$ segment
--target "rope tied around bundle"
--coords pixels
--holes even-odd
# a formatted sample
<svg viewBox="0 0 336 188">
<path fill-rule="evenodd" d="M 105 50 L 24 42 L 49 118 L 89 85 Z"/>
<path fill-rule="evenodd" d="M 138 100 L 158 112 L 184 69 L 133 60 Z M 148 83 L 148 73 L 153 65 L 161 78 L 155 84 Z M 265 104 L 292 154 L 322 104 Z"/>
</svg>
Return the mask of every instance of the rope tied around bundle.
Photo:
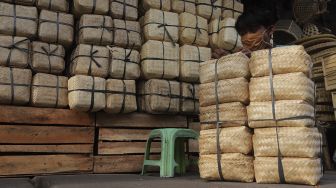
<svg viewBox="0 0 336 188">
<path fill-rule="evenodd" d="M 48 73 L 51 73 L 52 66 L 51 63 L 51 56 L 55 56 L 54 53 L 58 50 L 58 46 L 56 46 L 56 48 L 52 50 L 51 51 L 51 46 L 52 45 L 48 44 L 48 49 L 46 49 L 43 45 L 41 48 L 44 53 L 44 54 L 48 56 Z"/>
<path fill-rule="evenodd" d="M 6 61 L 5 66 L 10 67 L 12 54 L 13 52 L 13 50 L 17 50 L 23 52 L 27 54 L 29 54 L 29 46 L 26 50 L 26 48 L 22 48 L 17 45 L 19 45 L 25 42 L 29 42 L 28 43 L 31 41 L 27 38 L 16 42 L 14 42 L 15 38 L 16 37 L 12 36 L 12 41 L 10 45 L 8 46 L 0 45 L 0 48 L 4 48 L 9 49 L 9 51 Z M 28 62 L 29 58 L 27 55 L 27 60 Z"/>
</svg>

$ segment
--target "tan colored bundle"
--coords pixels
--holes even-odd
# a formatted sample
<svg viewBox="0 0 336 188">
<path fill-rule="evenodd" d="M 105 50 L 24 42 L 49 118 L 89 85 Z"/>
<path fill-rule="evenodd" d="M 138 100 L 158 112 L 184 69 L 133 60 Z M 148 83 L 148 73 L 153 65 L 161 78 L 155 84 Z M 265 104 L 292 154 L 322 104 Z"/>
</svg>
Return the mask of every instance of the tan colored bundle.
<svg viewBox="0 0 336 188">
<path fill-rule="evenodd" d="M 179 24 L 180 22 L 179 31 L 179 41 L 181 45 L 185 44 L 189 44 L 197 46 L 207 46 L 209 41 L 208 32 L 208 24 L 206 19 L 199 16 L 193 15 L 194 14 L 183 12 L 185 13 L 180 14 L 179 17 Z"/>
<path fill-rule="evenodd" d="M 108 16 L 96 15 L 92 15 L 86 14 L 82 16 L 81 15 L 78 31 L 79 31 L 78 38 L 78 43 L 81 44 L 90 44 L 103 46 L 112 44 L 113 38 L 113 30 L 112 32 L 113 23 L 112 18 Z"/>
<path fill-rule="evenodd" d="M 35 72 L 48 73 L 55 74 L 59 74 L 63 72 L 65 68 L 65 50 L 63 46 L 54 44 L 50 44 L 42 42 L 34 41 L 33 43 L 32 41 L 31 62 L 31 67 Z"/>
<path fill-rule="evenodd" d="M 227 103 L 219 104 L 219 122 L 221 122 L 220 127 L 241 126 L 246 125 L 247 119 L 246 107 L 242 104 L 239 102 L 235 102 L 231 103 Z M 201 107 L 200 108 L 200 121 L 202 125 L 202 130 L 214 128 L 216 127 L 217 117 L 216 113 L 217 115 L 216 105 L 211 105 L 213 106 Z"/>
<path fill-rule="evenodd" d="M 275 97 L 276 100 L 303 100 L 309 103 L 313 103 L 314 99 L 314 82 L 308 78 L 305 74 L 300 72 L 298 73 L 291 73 L 276 75 L 273 78 L 273 85 Z M 270 79 L 268 75 L 264 77 L 252 78 L 249 85 L 250 93 L 250 100 L 254 102 L 271 101 L 272 99 L 270 87 Z"/>
<path fill-rule="evenodd" d="M 332 54 L 334 55 L 325 56 L 321 59 L 322 65 L 322 73 L 321 70 L 319 71 L 320 75 L 321 78 L 323 74 L 325 85 L 326 90 L 331 91 L 336 89 L 335 78 L 336 78 L 335 74 L 336 70 L 335 66 L 336 60 L 336 54 Z M 313 72 L 315 72 L 314 69 L 316 69 L 318 67 L 314 65 L 313 70 Z M 319 67 L 320 69 L 320 66 Z"/>
<path fill-rule="evenodd" d="M 252 133 L 250 129 L 244 126 L 239 127 L 233 127 L 223 128 L 219 129 L 219 141 L 221 150 L 218 152 L 223 153 L 237 153 L 248 154 L 252 152 Z M 200 155 L 217 154 L 217 145 L 216 138 L 217 134 L 216 129 L 211 129 L 207 130 L 201 130 L 199 140 L 199 145 Z"/>
<path fill-rule="evenodd" d="M 175 43 L 175 47 L 171 42 L 163 42 L 159 41 L 149 40 L 142 46 L 141 53 L 141 72 L 142 76 L 146 79 L 151 79 L 155 78 L 162 79 L 173 79 L 178 78 L 179 74 L 179 45 Z"/>
<path fill-rule="evenodd" d="M 317 128 L 295 127 L 282 127 L 278 129 L 278 136 L 281 155 L 285 157 L 306 157 L 310 158 L 315 157 L 319 157 L 322 148 L 322 135 L 319 133 Z M 278 155 L 277 135 L 276 128 L 263 128 L 254 130 L 253 141 L 254 155 L 257 157 L 277 157 Z"/>
<path fill-rule="evenodd" d="M 222 8 L 221 10 L 222 4 L 222 0 L 215 0 L 217 1 L 211 0 L 197 0 L 197 8 L 196 6 L 197 15 L 198 15 L 207 19 L 208 20 L 210 20 L 218 18 L 221 16 Z"/>
<path fill-rule="evenodd" d="M 273 74 L 281 74 L 295 72 L 302 72 L 309 76 L 311 70 L 312 64 L 310 56 L 306 53 L 303 46 L 294 45 L 290 46 L 273 48 L 271 51 L 272 56 L 271 61 L 272 59 L 272 66 Z M 269 54 L 270 50 L 258 50 L 260 51 L 255 51 L 251 54 L 250 65 L 249 63 L 251 73 L 253 77 L 265 76 L 269 75 Z"/>
<path fill-rule="evenodd" d="M 75 17 L 79 17 L 84 14 L 92 14 L 105 15 L 108 13 L 109 9 L 109 0 L 73 0 L 73 13 L 77 16 Z"/>
<path fill-rule="evenodd" d="M 133 80 L 126 80 L 108 79 L 106 82 L 106 106 L 105 111 L 108 113 L 128 113 L 133 112 L 137 110 L 136 95 L 136 90 L 135 81 Z"/>
<path fill-rule="evenodd" d="M 172 0 L 171 4 L 172 8 L 172 12 L 181 13 L 186 12 L 190 13 L 194 15 L 196 14 L 196 0 Z"/>
<path fill-rule="evenodd" d="M 60 44 L 66 48 L 69 48 L 72 44 L 74 37 L 74 19 L 72 14 L 61 13 L 59 12 L 54 12 L 46 10 L 42 10 L 40 14 L 39 24 L 38 35 L 40 40 L 45 42 L 52 43 Z"/>
<path fill-rule="evenodd" d="M 132 20 L 134 21 L 138 19 L 138 0 L 110 0 L 110 9 L 111 15 L 113 18 L 127 20 Z"/>
<path fill-rule="evenodd" d="M 142 6 L 145 10 L 156 9 L 167 11 L 170 11 L 171 9 L 171 1 L 169 0 L 142 0 Z"/>
<path fill-rule="evenodd" d="M 249 100 L 249 85 L 248 80 L 244 79 L 246 78 L 240 77 L 242 78 L 238 78 L 222 80 L 218 81 L 217 87 L 214 82 L 210 83 L 202 84 L 200 86 L 200 106 L 204 107 L 205 106 L 213 105 L 217 102 L 220 104 L 222 103 L 237 102 L 241 102 L 246 104 Z M 217 88 L 217 95 L 216 93 L 216 86 Z M 218 96 L 218 102 L 217 100 L 217 96 Z"/>
<path fill-rule="evenodd" d="M 1 40 L 0 49 L 0 66 L 7 66 L 20 68 L 24 68 L 28 66 L 29 58 L 29 50 L 30 42 L 28 38 L 24 37 L 4 36 L 0 36 L 0 42 Z"/>
<path fill-rule="evenodd" d="M 57 76 L 49 74 L 42 73 L 38 73 L 33 76 L 33 77 L 31 93 L 31 102 L 32 106 L 40 107 L 63 108 L 67 107 L 68 105 L 68 78 L 63 76 Z"/>
<path fill-rule="evenodd" d="M 322 164 L 321 159 L 317 158 L 283 158 L 282 161 L 284 172 L 285 179 L 286 183 L 304 184 L 311 185 L 317 185 L 317 184 L 322 176 Z M 254 163 L 255 177 L 257 183 L 280 183 L 278 168 L 278 157 L 256 157 Z"/>
<path fill-rule="evenodd" d="M 114 19 L 113 22 L 113 27 L 114 31 L 113 42 L 114 45 L 125 48 L 133 48 L 139 50 L 141 47 L 142 42 L 141 38 L 140 27 L 140 23 L 136 21 L 129 21 Z"/>
<path fill-rule="evenodd" d="M 175 81 L 171 81 L 155 79 L 152 79 L 145 82 L 141 82 L 138 88 L 138 92 L 142 97 L 138 100 L 139 104 L 138 107 L 143 111 L 154 114 L 175 114 L 179 112 L 180 108 L 180 97 L 181 99 L 180 90 L 180 83 Z"/>
<path fill-rule="evenodd" d="M 221 155 L 221 166 L 223 177 L 225 181 L 231 181 L 250 182 L 254 182 L 254 178 L 253 157 L 245 155 L 238 153 L 228 153 Z M 199 165 L 200 177 L 207 180 L 220 180 L 220 177 L 218 169 L 217 157 L 216 153 L 211 155 L 200 155 L 199 161 Z"/>
<path fill-rule="evenodd" d="M 181 110 L 179 111 L 184 114 L 189 114 L 198 115 L 199 113 L 199 85 L 189 83 L 181 82 L 181 102 L 180 106 Z"/>
<path fill-rule="evenodd" d="M 104 78 L 108 76 L 109 62 L 109 52 L 108 48 L 101 46 L 88 45 L 84 44 L 79 44 L 73 52 L 71 58 L 70 71 L 71 75 L 74 75 L 79 74 L 84 75 L 95 76 Z"/>
<path fill-rule="evenodd" d="M 30 99 L 30 88 L 32 77 L 32 73 L 30 69 L 20 69 L 16 68 L 0 67 L 0 103 L 3 104 L 7 104 L 24 105 L 28 103 Z"/>
<path fill-rule="evenodd" d="M 222 17 L 227 18 L 225 17 L 230 17 L 236 19 L 243 13 L 244 9 L 244 5 L 236 0 L 223 0 L 223 10 Z"/>
<path fill-rule="evenodd" d="M 14 5 L 0 2 L 0 34 L 15 36 L 19 36 L 31 38 L 35 38 L 37 33 L 37 27 L 38 13 L 36 7 L 31 7 L 18 5 Z"/>
<path fill-rule="evenodd" d="M 244 54 L 240 52 L 237 53 L 228 55 L 221 58 L 217 60 L 210 60 L 200 64 L 200 83 L 204 83 L 215 82 L 216 64 L 217 62 L 217 72 L 218 80 L 228 79 L 242 77 L 249 78 L 250 74 L 249 69 L 249 58 Z"/>
<path fill-rule="evenodd" d="M 24 5 L 33 6 L 36 0 L 2 0 L 0 1 L 4 2 L 20 5 Z"/>
<path fill-rule="evenodd" d="M 278 121 L 277 122 L 277 126 L 286 127 L 302 127 L 307 126 L 305 127 L 313 126 L 315 122 L 314 121 L 314 107 L 306 102 L 301 100 L 282 100 L 275 102 L 275 116 Z M 275 127 L 276 125 L 275 121 L 273 120 L 272 109 L 272 102 L 271 101 L 267 102 L 251 102 L 247 109 L 248 118 L 249 122 L 249 126 L 253 128 L 270 127 Z"/>
<path fill-rule="evenodd" d="M 82 75 L 77 75 L 70 78 L 68 82 L 68 93 L 69 107 L 74 110 L 88 112 L 96 112 L 101 110 L 105 108 L 106 104 L 105 96 L 105 92 L 106 83 L 105 79 L 97 77 L 86 76 Z"/>
<path fill-rule="evenodd" d="M 69 12 L 69 4 L 68 0 L 36 0 L 37 1 L 36 4 L 37 8 L 41 9 L 45 9 L 58 12 Z"/>
<path fill-rule="evenodd" d="M 135 80 L 139 78 L 140 76 L 140 55 L 138 51 L 129 49 L 125 49 L 117 47 L 114 47 L 110 48 L 109 47 L 111 59 L 110 61 L 109 76 L 112 78 L 130 80 Z"/>
<path fill-rule="evenodd" d="M 143 32 L 145 41 L 150 40 L 155 40 L 173 42 L 177 43 L 178 41 L 179 33 L 178 25 L 179 27 L 179 18 L 177 13 L 163 11 L 154 9 L 149 9 L 146 13 L 143 19 Z"/>
<path fill-rule="evenodd" d="M 211 59 L 211 48 L 193 46 L 189 45 L 185 45 L 181 47 L 180 48 L 180 78 L 178 78 L 182 81 L 196 83 L 200 82 L 199 81 L 200 63 Z"/>
</svg>

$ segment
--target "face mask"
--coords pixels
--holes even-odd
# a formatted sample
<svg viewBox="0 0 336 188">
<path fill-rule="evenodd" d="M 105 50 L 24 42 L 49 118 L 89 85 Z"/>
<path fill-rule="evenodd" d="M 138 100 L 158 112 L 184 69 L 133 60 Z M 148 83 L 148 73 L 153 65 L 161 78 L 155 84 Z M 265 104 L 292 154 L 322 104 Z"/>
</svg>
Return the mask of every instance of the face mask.
<svg viewBox="0 0 336 188">
<path fill-rule="evenodd" d="M 250 51 L 254 51 L 264 49 L 271 48 L 273 45 L 269 42 L 271 38 L 271 33 L 269 29 L 263 31 L 259 31 L 255 33 L 249 33 L 242 36 L 242 41 L 244 48 Z"/>
</svg>

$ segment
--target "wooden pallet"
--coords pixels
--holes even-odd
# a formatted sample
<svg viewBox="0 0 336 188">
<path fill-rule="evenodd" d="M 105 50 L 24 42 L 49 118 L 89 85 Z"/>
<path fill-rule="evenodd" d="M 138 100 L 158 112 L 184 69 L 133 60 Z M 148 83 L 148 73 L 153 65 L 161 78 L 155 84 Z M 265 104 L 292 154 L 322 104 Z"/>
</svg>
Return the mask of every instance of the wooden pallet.
<svg viewBox="0 0 336 188">
<path fill-rule="evenodd" d="M 0 161 L 0 176 L 28 176 L 40 174 L 68 173 L 89 172 L 93 172 L 93 151 L 95 131 L 93 116 L 86 113 L 81 113 L 74 111 L 63 109 L 55 109 L 27 107 L 5 106 L 0 106 Z"/>
</svg>

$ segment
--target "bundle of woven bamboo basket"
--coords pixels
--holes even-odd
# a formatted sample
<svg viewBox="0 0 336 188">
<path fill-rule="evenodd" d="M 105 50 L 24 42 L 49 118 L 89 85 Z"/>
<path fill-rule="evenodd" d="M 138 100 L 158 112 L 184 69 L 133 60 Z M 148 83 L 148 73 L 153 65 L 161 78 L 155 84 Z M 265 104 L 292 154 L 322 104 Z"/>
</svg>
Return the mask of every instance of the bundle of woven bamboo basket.
<svg viewBox="0 0 336 188">
<path fill-rule="evenodd" d="M 252 153 L 252 132 L 247 126 L 247 120 L 246 105 L 249 99 L 248 81 L 249 73 L 248 66 L 249 58 L 242 53 L 235 53 L 216 60 L 207 61 L 201 64 L 200 71 L 200 113 L 201 129 L 199 141 L 200 158 L 199 165 L 201 178 L 209 180 L 220 180 L 233 181 L 254 182 L 253 158 L 250 154 Z M 238 66 L 240 71 L 229 71 L 237 69 Z"/>
<path fill-rule="evenodd" d="M 257 183 L 287 183 L 316 185 L 319 181 L 322 175 L 321 151 L 322 145 L 322 136 L 315 127 L 315 123 L 314 98 L 315 88 L 314 84 L 309 77 L 311 69 L 311 61 L 309 56 L 304 50 L 303 46 L 289 46 L 257 51 L 252 53 L 250 64 L 250 70 L 253 77 L 250 83 L 250 104 L 247 108 L 249 126 L 254 128 L 253 145 L 255 158 L 254 165 L 255 176 Z"/>
</svg>

